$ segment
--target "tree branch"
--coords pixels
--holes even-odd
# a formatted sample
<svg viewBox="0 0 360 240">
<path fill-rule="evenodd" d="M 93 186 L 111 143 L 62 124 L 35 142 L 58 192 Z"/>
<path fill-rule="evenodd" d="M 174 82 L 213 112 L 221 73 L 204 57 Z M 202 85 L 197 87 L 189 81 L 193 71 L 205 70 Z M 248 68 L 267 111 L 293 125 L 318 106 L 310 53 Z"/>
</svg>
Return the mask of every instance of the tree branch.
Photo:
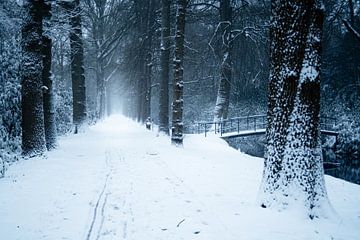
<svg viewBox="0 0 360 240">
<path fill-rule="evenodd" d="M 342 20 L 347 30 L 354 35 L 359 42 L 360 42 L 360 33 L 356 30 L 354 28 L 347 20 Z"/>
<path fill-rule="evenodd" d="M 213 4 L 209 3 L 195 3 L 191 4 L 187 7 L 194 7 L 201 6 L 214 8 L 218 10 L 219 10 L 221 9 L 217 6 Z"/>
</svg>

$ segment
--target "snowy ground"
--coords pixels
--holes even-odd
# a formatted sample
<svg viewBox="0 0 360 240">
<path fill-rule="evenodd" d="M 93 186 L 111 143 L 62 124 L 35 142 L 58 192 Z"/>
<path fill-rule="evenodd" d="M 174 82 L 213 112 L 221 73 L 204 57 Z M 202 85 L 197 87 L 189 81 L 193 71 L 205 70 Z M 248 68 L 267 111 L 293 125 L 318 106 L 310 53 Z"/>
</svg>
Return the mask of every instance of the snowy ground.
<svg viewBox="0 0 360 240">
<path fill-rule="evenodd" d="M 108 239 L 159 240 L 197 239 L 212 240 L 249 240 L 338 239 L 350 240 L 360 239 L 360 186 L 330 177 L 326 177 L 327 186 L 330 200 L 337 213 L 336 218 L 310 220 L 305 216 L 293 211 L 279 212 L 258 207 L 256 201 L 263 164 L 261 159 L 247 156 L 231 148 L 223 141 L 214 137 L 186 136 L 184 149 L 180 149 L 170 146 L 168 138 L 156 134 L 120 116 L 114 116 L 89 129 L 86 133 L 62 138 L 58 149 L 50 153 L 45 157 L 20 162 L 10 168 L 5 178 L 0 180 L 0 239 L 9 240 L 17 239 L 30 240 L 48 239 L 53 240 L 71 239 L 76 240 L 104 240 Z"/>
</svg>

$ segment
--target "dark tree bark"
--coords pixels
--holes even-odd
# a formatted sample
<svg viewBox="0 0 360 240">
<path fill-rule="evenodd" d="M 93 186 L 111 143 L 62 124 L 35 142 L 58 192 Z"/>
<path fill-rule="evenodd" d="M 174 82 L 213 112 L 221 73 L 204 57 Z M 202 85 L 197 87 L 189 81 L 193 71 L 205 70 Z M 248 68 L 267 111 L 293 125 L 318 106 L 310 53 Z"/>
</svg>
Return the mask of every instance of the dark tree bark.
<svg viewBox="0 0 360 240">
<path fill-rule="evenodd" d="M 343 20 L 343 22 L 348 32 L 352 34 L 352 36 L 354 36 L 359 42 L 360 40 L 360 33 L 356 30 L 354 28 L 347 20 Z"/>
<path fill-rule="evenodd" d="M 145 122 L 148 117 L 151 117 L 151 85 L 152 81 L 153 53 L 152 48 L 153 32 L 153 28 L 155 21 L 155 10 L 154 12 L 155 5 L 155 1 L 153 0 L 149 0 L 148 3 L 147 10 L 148 8 L 147 15 L 147 31 L 146 38 L 144 46 L 146 51 L 144 70 L 144 87 L 143 91 L 145 94 L 143 100 L 143 109 L 141 118 L 142 122 Z"/>
<path fill-rule="evenodd" d="M 73 104 L 73 122 L 75 126 L 75 134 L 78 128 L 83 124 L 86 119 L 87 115 L 86 108 L 86 89 L 85 85 L 84 64 L 84 52 L 82 35 L 81 20 L 81 15 L 80 0 L 75 0 L 70 4 L 71 12 L 70 22 L 71 26 L 70 38 L 71 56 L 71 74 L 72 82 Z"/>
<path fill-rule="evenodd" d="M 136 117 L 138 122 L 144 123 L 151 113 L 150 105 L 151 99 L 151 86 L 152 64 L 152 57 L 153 53 L 152 44 L 154 28 L 153 28 L 155 21 L 155 1 L 151 0 L 147 1 L 135 0 L 135 9 L 137 16 L 137 22 L 139 38 L 139 44 L 137 56 L 138 59 L 137 64 L 136 89 L 137 93 L 136 106 Z"/>
<path fill-rule="evenodd" d="M 142 111 L 143 103 L 142 99 L 145 94 L 143 91 L 144 87 L 143 88 L 144 83 L 143 74 L 143 67 L 145 60 L 143 48 L 143 40 L 145 33 L 145 29 L 146 23 L 144 16 L 146 16 L 146 12 L 144 10 L 144 1 L 134 0 L 136 19 L 136 39 L 135 37 L 137 51 L 134 57 L 137 61 L 135 63 L 135 69 L 133 74 L 135 82 L 135 105 L 133 110 L 134 112 L 134 118 L 139 122 L 144 122 L 141 116 Z"/>
<path fill-rule="evenodd" d="M 44 92 L 43 97 L 44 117 L 45 137 L 47 150 L 53 150 L 56 146 L 56 139 L 57 135 L 56 128 L 56 116 L 54 90 L 52 75 L 51 71 L 52 63 L 52 41 L 49 37 L 43 36 L 43 75 L 42 73 L 43 80 Z M 48 0 L 46 0 L 44 5 L 43 12 L 44 22 L 51 20 L 51 2 Z"/>
<path fill-rule="evenodd" d="M 47 150 L 53 150 L 56 146 L 56 135 L 57 137 L 56 128 L 56 115 L 54 93 L 54 88 L 51 73 L 52 57 L 52 53 L 51 49 L 52 47 L 52 43 L 51 39 L 47 37 L 43 37 L 43 75 L 42 73 L 44 90 L 43 101 L 44 115 L 45 137 Z"/>
<path fill-rule="evenodd" d="M 122 31 L 119 29 L 118 22 L 118 15 L 117 10 L 119 6 L 117 1 L 103 1 L 85 0 L 84 3 L 85 13 L 90 27 L 91 39 L 92 44 L 95 50 L 94 52 L 96 61 L 95 72 L 96 70 L 96 117 L 100 119 L 104 118 L 108 113 L 108 98 L 107 94 L 108 84 L 107 79 L 111 76 L 107 75 L 109 66 L 112 62 L 111 60 L 114 54 L 120 41 Z"/>
<path fill-rule="evenodd" d="M 261 190 L 261 203 L 263 207 L 278 205 L 282 208 L 287 205 L 296 202 L 308 209 L 311 218 L 318 214 L 318 206 L 326 201 L 326 193 L 323 175 L 322 154 L 319 139 L 320 82 L 321 52 L 322 27 L 324 17 L 320 2 L 314 0 L 300 1 L 284 1 L 272 1 L 271 53 L 270 66 L 269 98 L 267 132 L 267 143 L 265 157 L 265 165 Z"/>
<path fill-rule="evenodd" d="M 104 61 L 106 60 L 103 55 L 104 55 L 103 50 L 104 44 L 105 46 L 106 36 L 104 35 L 105 29 L 105 21 L 106 17 L 105 15 L 106 1 L 95 1 L 94 4 L 95 4 L 94 8 L 95 16 L 92 16 L 94 20 L 93 25 L 95 29 L 93 30 L 94 38 L 94 45 L 95 43 L 97 57 L 96 58 L 96 112 L 98 119 L 104 118 L 106 114 L 106 90 Z"/>
<path fill-rule="evenodd" d="M 175 46 L 174 69 L 173 95 L 172 108 L 172 127 L 171 142 L 175 145 L 182 146 L 183 142 L 183 87 L 184 83 L 183 78 L 183 67 L 184 49 L 185 27 L 186 10 L 187 6 L 187 0 L 177 0 L 177 8 L 176 25 Z"/>
<path fill-rule="evenodd" d="M 44 6 L 44 0 L 37 1 L 30 0 L 24 1 L 25 19 L 22 29 L 22 44 L 23 56 L 21 68 L 22 75 L 22 89 L 21 93 L 22 97 L 22 150 L 24 156 L 30 157 L 42 154 L 46 150 L 44 124 L 43 99 L 43 84 L 42 80 L 43 62 L 42 50 L 43 30 L 43 19 L 42 10 Z"/>
<path fill-rule="evenodd" d="M 349 9 L 350 21 L 351 25 L 354 25 L 355 21 L 355 17 L 354 10 L 353 0 L 348 0 Z"/>
<path fill-rule="evenodd" d="M 134 0 L 135 9 L 136 13 L 136 19 L 137 19 L 136 23 L 138 39 L 138 49 L 137 56 L 138 60 L 136 66 L 137 67 L 135 75 L 136 81 L 136 107 L 135 112 L 136 118 L 138 122 L 144 123 L 146 119 L 145 120 L 143 116 L 144 110 L 144 101 L 146 94 L 145 70 L 146 56 L 145 45 L 147 34 L 147 23 L 148 19 L 147 19 L 149 8 L 148 10 L 149 2 L 145 2 L 140 0 Z"/>
<path fill-rule="evenodd" d="M 105 76 L 103 67 L 103 63 L 102 59 L 98 58 L 97 57 L 96 69 L 97 67 L 96 78 L 96 104 L 96 110 L 97 118 L 100 119 L 104 118 L 106 114 L 106 91 Z"/>
<path fill-rule="evenodd" d="M 160 87 L 159 108 L 159 130 L 165 134 L 169 134 L 169 75 L 170 53 L 170 6 L 171 0 L 162 0 L 161 25 L 162 25 L 161 36 L 161 55 L 160 59 L 161 63 L 161 76 Z"/>
<path fill-rule="evenodd" d="M 214 121 L 220 121 L 223 119 L 227 119 L 228 115 L 228 111 L 230 99 L 231 82 L 232 74 L 232 53 L 231 55 L 232 47 L 232 13 L 231 0 L 221 0 L 220 3 L 220 32 L 222 37 L 221 46 L 221 53 L 220 76 L 220 80 L 217 97 L 216 104 L 214 112 Z"/>
</svg>

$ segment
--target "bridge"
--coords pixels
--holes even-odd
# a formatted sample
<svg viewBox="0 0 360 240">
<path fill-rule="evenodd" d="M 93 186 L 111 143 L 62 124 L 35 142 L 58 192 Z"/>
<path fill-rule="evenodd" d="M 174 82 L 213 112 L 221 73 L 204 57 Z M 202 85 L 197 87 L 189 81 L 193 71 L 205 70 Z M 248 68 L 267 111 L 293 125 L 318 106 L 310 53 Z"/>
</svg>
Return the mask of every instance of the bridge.
<svg viewBox="0 0 360 240">
<path fill-rule="evenodd" d="M 198 134 L 204 133 L 205 137 L 210 133 L 218 135 L 222 138 L 227 139 L 232 138 L 252 136 L 257 135 L 261 135 L 265 134 L 266 130 L 266 115 L 254 115 L 252 116 L 248 116 L 231 118 L 224 120 L 216 122 L 197 122 L 197 130 Z M 322 135 L 335 136 L 335 137 L 339 134 L 336 128 L 337 124 L 337 119 L 330 117 L 324 116 L 320 118 L 320 126 Z"/>
</svg>

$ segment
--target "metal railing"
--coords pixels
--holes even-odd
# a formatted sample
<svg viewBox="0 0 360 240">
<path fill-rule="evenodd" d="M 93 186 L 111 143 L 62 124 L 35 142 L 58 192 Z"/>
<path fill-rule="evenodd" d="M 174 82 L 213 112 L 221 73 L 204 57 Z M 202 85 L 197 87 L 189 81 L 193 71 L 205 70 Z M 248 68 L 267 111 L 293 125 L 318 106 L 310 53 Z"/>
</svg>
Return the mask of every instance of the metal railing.
<svg viewBox="0 0 360 240">
<path fill-rule="evenodd" d="M 329 131 L 333 131 L 337 130 L 337 123 L 338 125 L 337 119 L 333 117 L 323 116 L 320 119 L 320 129 L 323 130 Z"/>
<path fill-rule="evenodd" d="M 257 133 L 259 129 L 266 129 L 266 122 L 267 115 L 253 115 L 251 116 L 237 117 L 219 121 L 197 122 L 197 133 L 199 134 L 204 133 L 206 138 L 208 133 L 213 132 L 222 136 L 227 133 L 239 133 L 245 131 L 251 131 Z M 336 131 L 337 122 L 336 118 L 324 116 L 320 118 L 320 126 L 321 130 L 330 131 Z"/>
<path fill-rule="evenodd" d="M 221 137 L 223 134 L 236 132 L 239 133 L 242 131 L 251 130 L 255 131 L 258 129 L 262 129 L 266 127 L 266 115 L 255 115 L 251 116 L 241 117 L 232 118 L 224 120 L 212 122 L 198 122 L 197 125 L 198 130 L 198 134 L 204 132 L 205 136 L 210 132 L 214 132 L 216 134 L 220 134 Z"/>
</svg>

